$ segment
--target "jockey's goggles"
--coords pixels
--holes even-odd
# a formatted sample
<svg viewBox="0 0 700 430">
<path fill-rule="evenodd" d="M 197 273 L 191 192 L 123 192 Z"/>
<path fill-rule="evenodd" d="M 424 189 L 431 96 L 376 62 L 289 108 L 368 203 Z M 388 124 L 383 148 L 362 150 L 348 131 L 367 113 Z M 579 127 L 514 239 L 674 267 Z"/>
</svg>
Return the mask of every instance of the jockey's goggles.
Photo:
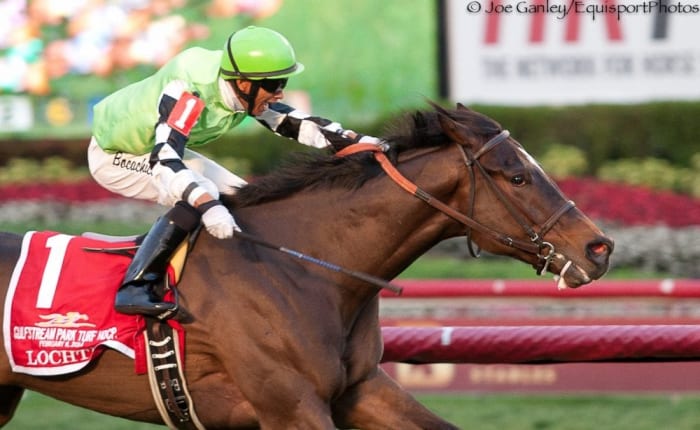
<svg viewBox="0 0 700 430">
<path fill-rule="evenodd" d="M 258 81 L 261 88 L 270 94 L 274 94 L 284 89 L 288 81 L 288 78 L 272 78 L 270 79 L 263 79 Z"/>
</svg>

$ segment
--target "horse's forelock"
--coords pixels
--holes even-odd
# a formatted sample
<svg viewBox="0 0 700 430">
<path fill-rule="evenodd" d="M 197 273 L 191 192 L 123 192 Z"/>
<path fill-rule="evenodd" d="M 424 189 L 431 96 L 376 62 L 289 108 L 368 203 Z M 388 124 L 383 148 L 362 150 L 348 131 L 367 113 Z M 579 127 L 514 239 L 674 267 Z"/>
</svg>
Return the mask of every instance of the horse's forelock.
<svg viewBox="0 0 700 430">
<path fill-rule="evenodd" d="M 446 137 L 439 123 L 436 111 L 416 111 L 409 114 L 405 114 L 395 120 L 388 126 L 384 139 L 389 142 L 394 152 L 397 153 L 416 148 L 438 146 L 446 143 Z"/>
<path fill-rule="evenodd" d="M 499 133 L 502 129 L 501 125 L 491 118 L 483 114 L 464 107 L 460 107 L 450 111 L 450 117 L 455 121 L 470 129 L 472 133 L 485 137 L 491 137 Z"/>
<path fill-rule="evenodd" d="M 455 109 L 446 109 L 431 101 L 432 110 L 418 111 L 401 117 L 390 126 L 391 133 L 386 138 L 393 143 L 397 152 L 411 148 L 436 146 L 446 143 L 447 138 L 440 124 L 439 115 L 445 115 L 469 129 L 474 134 L 485 138 L 489 138 L 499 133 L 502 129 L 501 125 L 489 117 L 485 115 L 460 105 Z"/>
</svg>

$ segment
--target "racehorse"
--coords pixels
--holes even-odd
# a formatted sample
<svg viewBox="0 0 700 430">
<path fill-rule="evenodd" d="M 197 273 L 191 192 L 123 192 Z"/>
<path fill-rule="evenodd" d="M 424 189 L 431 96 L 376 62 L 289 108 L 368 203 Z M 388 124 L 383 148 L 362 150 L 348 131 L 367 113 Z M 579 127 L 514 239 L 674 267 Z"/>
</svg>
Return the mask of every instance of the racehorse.
<svg viewBox="0 0 700 430">
<path fill-rule="evenodd" d="M 560 275 L 562 286 L 578 287 L 602 276 L 607 270 L 614 243 L 562 194 L 533 158 L 495 120 L 462 106 L 448 110 L 434 104 L 432 108 L 401 116 L 387 133 L 384 151 L 377 146 L 342 156 L 320 152 L 305 153 L 268 175 L 251 182 L 231 198 L 223 198 L 246 233 L 381 279 L 392 279 L 439 241 L 466 234 L 480 249 L 521 260 L 538 270 Z M 242 239 L 218 240 L 203 232 L 192 250 L 179 287 L 181 310 L 177 317 L 187 330 L 185 372 L 196 412 L 206 429 L 453 429 L 458 428 L 430 412 L 397 384 L 379 366 L 383 350 L 378 309 L 380 288 L 342 273 L 317 266 Z M 58 377 L 36 377 L 12 372 L 4 353 L 0 358 L 0 425 L 9 422 L 25 388 L 99 412 L 138 421 L 162 423 L 145 376 L 134 375 L 132 359 L 109 349 L 82 371 Z M 4 291 L 20 250 L 21 236 L 3 233 L 0 237 L 0 288 Z M 391 162 L 383 169 L 378 161 L 384 154 Z"/>
</svg>

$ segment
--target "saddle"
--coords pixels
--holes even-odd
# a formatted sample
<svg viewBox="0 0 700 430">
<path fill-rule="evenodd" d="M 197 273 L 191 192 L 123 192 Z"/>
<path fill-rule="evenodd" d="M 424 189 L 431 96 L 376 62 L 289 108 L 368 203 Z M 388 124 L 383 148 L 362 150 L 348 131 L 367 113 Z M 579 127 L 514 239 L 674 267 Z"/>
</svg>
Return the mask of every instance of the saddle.
<svg viewBox="0 0 700 430">
<path fill-rule="evenodd" d="M 177 291 L 175 287 L 178 283 L 184 270 L 187 257 L 197 238 L 200 228 L 198 228 L 188 236 L 173 253 L 169 263 L 170 270 L 164 278 L 161 294 L 164 295 L 167 291 L 171 291 L 175 296 L 175 300 L 177 300 Z M 134 251 L 139 248 L 139 242 L 142 236 L 138 235 L 122 236 L 117 236 L 109 235 L 93 232 L 84 232 L 80 236 L 111 243 L 118 243 L 131 242 L 135 245 L 118 248 L 107 247 L 103 248 L 83 248 L 87 251 L 132 256 Z"/>
</svg>

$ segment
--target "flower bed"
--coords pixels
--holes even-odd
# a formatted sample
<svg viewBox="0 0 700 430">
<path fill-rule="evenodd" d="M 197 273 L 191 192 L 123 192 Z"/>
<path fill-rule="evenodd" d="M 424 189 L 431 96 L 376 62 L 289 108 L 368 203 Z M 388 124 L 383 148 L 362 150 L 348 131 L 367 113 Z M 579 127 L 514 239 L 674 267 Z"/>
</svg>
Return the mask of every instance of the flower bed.
<svg viewBox="0 0 700 430">
<path fill-rule="evenodd" d="M 557 181 L 563 192 L 575 201 L 578 207 L 582 209 L 588 216 L 594 219 L 627 226 L 652 225 L 665 225 L 671 227 L 682 227 L 696 225 L 700 225 L 700 199 L 669 192 L 652 190 L 648 188 L 617 183 L 603 182 L 592 179 L 571 178 Z"/>
<path fill-rule="evenodd" d="M 616 247 L 612 260 L 613 266 L 626 266 L 664 272 L 677 277 L 700 277 L 700 209 L 700 199 L 628 185 L 602 182 L 591 179 L 565 179 L 557 182 L 565 194 L 576 202 L 577 206 L 602 226 L 606 232 L 616 240 Z M 83 221 L 130 221 L 142 223 L 154 219 L 164 212 L 164 208 L 155 204 L 121 197 L 103 189 L 91 179 L 72 183 L 30 184 L 5 185 L 0 187 L 0 222 L 10 222 L 14 223 L 30 220 L 49 222 L 78 220 Z M 464 239 L 442 243 L 436 250 L 460 257 L 467 255 Z"/>
<path fill-rule="evenodd" d="M 559 186 L 566 195 L 576 202 L 577 206 L 593 219 L 614 225 L 633 226 L 646 226 L 663 225 L 675 228 L 700 225 L 700 199 L 668 192 L 652 190 L 644 187 L 599 181 L 586 178 L 571 178 L 558 181 Z M 78 182 L 64 183 L 50 183 L 22 184 L 0 186 L 0 204 L 8 202 L 46 200 L 72 203 L 100 201 L 123 198 L 106 190 L 89 178 Z"/>
<path fill-rule="evenodd" d="M 25 183 L 0 186 L 0 222 L 17 223 L 32 221 L 49 224 L 77 220 L 84 222 L 116 221 L 143 224 L 155 219 L 166 210 L 154 203 L 122 197 L 103 188 L 90 178 L 78 181 L 61 183 Z"/>
<path fill-rule="evenodd" d="M 0 186 L 0 202 L 29 200 L 33 201 L 40 200 L 46 200 L 70 202 L 82 202 L 112 199 L 121 197 L 103 188 L 93 180 L 88 179 L 72 182 L 38 183 L 22 183 Z"/>
</svg>

